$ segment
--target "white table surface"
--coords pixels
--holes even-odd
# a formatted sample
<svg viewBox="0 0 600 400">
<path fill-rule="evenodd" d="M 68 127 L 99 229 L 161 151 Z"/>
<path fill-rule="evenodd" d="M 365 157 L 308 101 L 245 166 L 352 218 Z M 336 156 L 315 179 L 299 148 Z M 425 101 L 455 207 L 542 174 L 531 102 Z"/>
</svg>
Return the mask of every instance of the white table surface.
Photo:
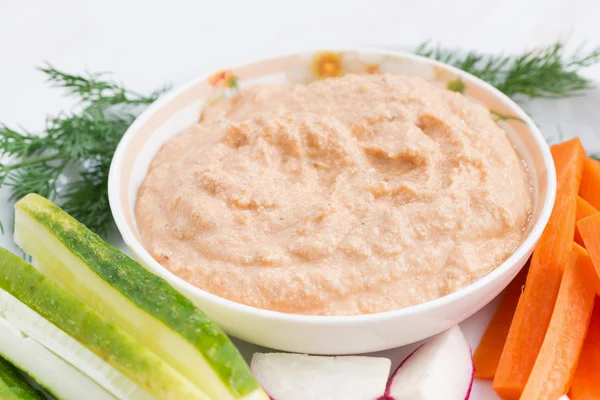
<svg viewBox="0 0 600 400">
<path fill-rule="evenodd" d="M 69 72 L 112 71 L 120 82 L 143 93 L 166 83 L 179 83 L 222 67 L 270 55 L 303 49 L 361 47 L 407 50 L 428 39 L 448 46 L 494 53 L 514 53 L 536 46 L 554 43 L 557 39 L 568 39 L 568 46 L 572 49 L 585 42 L 590 46 L 600 45 L 600 0 L 455 0 L 451 1 L 383 0 L 223 1 L 173 1 L 73 0 L 33 1 L 0 0 L 0 122 L 33 130 L 42 128 L 45 115 L 67 109 L 73 103 L 44 84 L 43 75 L 34 68 L 48 62 Z M 584 96 L 568 100 L 544 100 L 523 105 L 549 139 L 580 135 L 588 149 L 600 150 L 600 111 L 600 91 L 594 90 Z M 477 344 L 496 306 L 495 302 L 461 325 L 470 343 Z M 6 235 L 0 237 L 0 245 L 14 249 L 11 238 L 11 206 L 7 201 L 7 191 L 0 191 L 0 220 L 8 227 Z M 488 383 L 477 382 L 471 399 L 497 399 Z M 383 353 L 398 363 L 411 348 L 404 348 Z M 587 75 L 600 81 L 600 65 L 586 70 Z M 239 344 L 247 355 L 256 349 L 250 344 Z"/>
</svg>

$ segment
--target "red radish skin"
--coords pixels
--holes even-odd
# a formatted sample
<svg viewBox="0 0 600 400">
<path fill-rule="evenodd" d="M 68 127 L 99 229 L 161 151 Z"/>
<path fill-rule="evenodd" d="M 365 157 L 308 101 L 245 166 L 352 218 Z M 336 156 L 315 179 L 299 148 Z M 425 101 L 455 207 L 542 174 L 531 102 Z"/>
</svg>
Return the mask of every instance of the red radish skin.
<svg viewBox="0 0 600 400">
<path fill-rule="evenodd" d="M 467 355 L 461 351 L 469 351 L 468 359 L 470 363 L 468 367 L 463 364 L 462 374 L 456 375 L 465 391 L 461 394 L 460 387 L 454 387 L 460 391 L 452 393 L 452 399 L 469 400 L 473 386 L 475 371 L 475 366 L 472 359 L 472 351 L 461 332 L 457 326 L 447 331 L 442 333 L 416 348 L 409 356 L 404 359 L 391 376 L 387 383 L 385 393 L 377 400 L 401 400 L 412 399 L 416 396 L 420 399 L 436 399 L 440 396 L 435 390 L 431 391 L 433 381 L 444 375 L 444 370 L 439 368 L 450 360 L 467 361 Z M 418 355 L 422 357 L 406 365 Z M 398 377 L 398 373 L 403 371 L 405 375 Z M 469 375 L 465 376 L 468 368 L 470 369 Z"/>
<path fill-rule="evenodd" d="M 399 365 L 390 377 L 386 386 L 386 390 L 383 396 L 379 399 L 377 400 L 396 400 L 390 395 L 391 387 L 394 378 L 398 372 L 401 367 L 423 346 L 423 344 L 419 346 L 404 359 Z"/>
<path fill-rule="evenodd" d="M 464 339 L 458 327 L 454 327 L 452 332 L 448 331 L 437 336 L 440 336 L 446 333 L 450 335 L 439 339 L 443 341 L 433 344 L 431 344 L 437 353 L 434 357 L 444 357 L 448 357 L 448 353 L 443 353 L 444 349 L 447 349 L 449 345 L 455 345 L 468 347 L 470 363 L 470 378 L 463 400 L 469 400 L 470 398 L 473 386 L 475 371 L 475 366 L 472 360 L 472 351 Z M 372 400 L 397 400 L 391 393 L 393 388 L 394 380 L 401 369 L 414 356 L 428 344 L 432 341 L 419 346 L 403 360 L 393 373 L 386 383 L 385 390 L 383 395 Z M 269 394 L 269 400 L 277 400 L 270 395 Z M 459 343 L 455 341 L 459 339 Z M 442 350 L 442 354 L 438 352 Z M 427 357 L 427 353 L 425 353 L 425 357 Z M 433 357 L 430 362 L 435 359 Z M 464 374 L 462 380 L 462 383 L 464 378 Z M 466 357 L 462 356 L 458 357 Z"/>
<path fill-rule="evenodd" d="M 465 400 L 469 400 L 470 398 L 474 382 L 474 378 L 475 374 L 476 371 L 474 362 L 472 362 L 472 369 L 471 378 L 468 390 L 465 397 Z M 471 360 L 472 358 L 472 350 L 471 348 Z"/>
<path fill-rule="evenodd" d="M 386 387 L 386 391 L 384 395 L 376 400 L 395 400 L 390 394 L 391 384 L 395 376 L 398 371 L 413 354 L 424 345 L 420 345 L 403 360 L 393 373 L 390 378 Z M 472 365 L 472 369 L 471 378 L 467 393 L 466 392 L 465 400 L 469 400 L 470 398 L 474 382 L 475 368 L 474 362 Z M 472 349 L 471 351 L 471 358 L 472 356 Z M 275 399 L 270 399 L 273 400 Z"/>
</svg>

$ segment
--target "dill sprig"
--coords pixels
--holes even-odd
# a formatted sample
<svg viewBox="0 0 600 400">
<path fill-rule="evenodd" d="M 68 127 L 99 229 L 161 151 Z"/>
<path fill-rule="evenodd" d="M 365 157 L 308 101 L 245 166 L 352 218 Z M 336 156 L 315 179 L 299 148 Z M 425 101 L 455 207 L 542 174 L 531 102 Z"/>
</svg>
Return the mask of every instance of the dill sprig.
<svg viewBox="0 0 600 400">
<path fill-rule="evenodd" d="M 47 118 L 45 130 L 41 133 L 19 132 L 0 123 L 0 156 L 14 161 L 0 164 L 0 185 L 11 188 L 11 199 L 18 199 L 29 193 L 37 193 L 55 201 L 76 218 L 101 235 L 106 235 L 112 226 L 111 212 L 108 202 L 107 183 L 110 164 L 114 152 L 122 136 L 139 111 L 136 107 L 154 102 L 162 91 L 158 91 L 148 96 L 141 95 L 125 88 L 103 74 L 72 75 L 59 71 L 51 66 L 39 68 L 47 77 L 48 82 L 54 87 L 65 89 L 69 95 L 77 98 L 76 112 L 66 113 Z M 77 174 L 76 179 L 62 179 L 69 172 Z"/>
<path fill-rule="evenodd" d="M 433 45 L 429 42 L 425 42 L 416 49 L 417 54 L 449 64 L 478 77 L 494 86 L 507 95 L 511 97 L 522 95 L 532 98 L 542 97 L 549 98 L 562 98 L 572 96 L 592 87 L 592 82 L 580 75 L 580 69 L 590 66 L 600 61 L 600 46 L 585 53 L 582 48 L 571 54 L 567 54 L 564 43 L 559 42 L 552 45 L 527 51 L 518 55 L 486 55 L 471 51 L 466 53 L 446 49 Z"/>
</svg>

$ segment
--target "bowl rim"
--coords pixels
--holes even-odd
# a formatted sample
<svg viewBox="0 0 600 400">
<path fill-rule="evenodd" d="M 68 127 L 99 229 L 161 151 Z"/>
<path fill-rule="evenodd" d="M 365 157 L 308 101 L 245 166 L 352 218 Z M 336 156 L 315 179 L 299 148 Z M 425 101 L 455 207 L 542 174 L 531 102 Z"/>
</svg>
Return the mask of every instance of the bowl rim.
<svg viewBox="0 0 600 400">
<path fill-rule="evenodd" d="M 506 95 L 493 86 L 477 77 L 450 65 L 409 52 L 357 47 L 358 48 L 325 48 L 282 53 L 267 57 L 262 57 L 246 62 L 239 63 L 232 67 L 240 66 L 277 59 L 281 57 L 310 54 L 321 51 L 368 53 L 402 58 L 425 63 L 447 69 L 471 83 L 478 85 L 510 107 L 528 126 L 539 149 L 546 169 L 547 192 L 538 217 L 527 236 L 510 256 L 491 272 L 471 283 L 451 293 L 426 302 L 403 308 L 374 313 L 342 316 L 294 314 L 254 307 L 227 299 L 199 288 L 186 281 L 170 271 L 155 260 L 135 236 L 127 223 L 120 201 L 121 196 L 120 171 L 126 149 L 140 127 L 156 112 L 185 90 L 206 80 L 210 73 L 185 82 L 173 88 L 163 95 L 142 112 L 129 127 L 121 139 L 114 154 L 109 171 L 108 188 L 110 208 L 118 230 L 129 249 L 147 269 L 165 279 L 181 293 L 177 286 L 182 286 L 186 293 L 190 293 L 231 312 L 247 314 L 258 318 L 302 324 L 340 326 L 377 322 L 412 316 L 451 304 L 485 287 L 511 269 L 533 249 L 546 226 L 553 208 L 556 192 L 556 173 L 549 147 L 538 127 L 519 105 Z"/>
</svg>

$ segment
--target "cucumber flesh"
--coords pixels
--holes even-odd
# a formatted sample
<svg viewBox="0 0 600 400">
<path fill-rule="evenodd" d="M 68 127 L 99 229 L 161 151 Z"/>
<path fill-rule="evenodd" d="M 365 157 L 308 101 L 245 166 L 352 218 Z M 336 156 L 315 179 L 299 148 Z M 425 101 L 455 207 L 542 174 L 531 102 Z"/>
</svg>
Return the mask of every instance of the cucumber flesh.
<svg viewBox="0 0 600 400">
<path fill-rule="evenodd" d="M 0 288 L 0 316 L 6 320 L 13 326 L 51 351 L 97 383 L 107 391 L 119 399 L 138 400 L 153 400 L 153 397 L 121 373 L 69 336 L 18 300 L 13 296 Z"/>
<path fill-rule="evenodd" d="M 192 384 L 163 360 L 112 323 L 108 321 L 92 309 L 78 300 L 63 289 L 43 276 L 40 272 L 17 256 L 0 247 L 0 287 L 31 309 L 70 336 L 156 397 L 162 400 L 177 400 L 181 399 L 210 400 L 208 396 Z M 37 346 L 48 352 L 44 347 L 35 342 Z M 89 400 L 89 396 L 76 398 Z M 33 341 L 30 337 L 24 340 Z"/>
<path fill-rule="evenodd" d="M 213 398 L 221 400 L 268 400 L 267 396 L 253 377 L 246 363 L 224 332 L 186 298 L 161 278 L 153 274 L 115 248 L 109 245 L 50 201 L 37 195 L 28 195 L 15 205 L 15 240 L 20 247 L 33 257 L 36 264 L 49 278 L 61 284 L 64 288 L 130 334 L 153 351 Z"/>
<path fill-rule="evenodd" d="M 7 361 L 0 357 L 0 399 L 7 400 L 43 400 L 42 395 L 27 383 L 25 379 L 15 367 Z"/>
<path fill-rule="evenodd" d="M 115 398 L 79 371 L 52 353 L 34 340 L 25 336 L 21 332 L 11 325 L 4 319 L 0 317 L 0 355 L 26 373 L 42 387 L 57 399 L 62 400 L 115 400 Z"/>
</svg>

